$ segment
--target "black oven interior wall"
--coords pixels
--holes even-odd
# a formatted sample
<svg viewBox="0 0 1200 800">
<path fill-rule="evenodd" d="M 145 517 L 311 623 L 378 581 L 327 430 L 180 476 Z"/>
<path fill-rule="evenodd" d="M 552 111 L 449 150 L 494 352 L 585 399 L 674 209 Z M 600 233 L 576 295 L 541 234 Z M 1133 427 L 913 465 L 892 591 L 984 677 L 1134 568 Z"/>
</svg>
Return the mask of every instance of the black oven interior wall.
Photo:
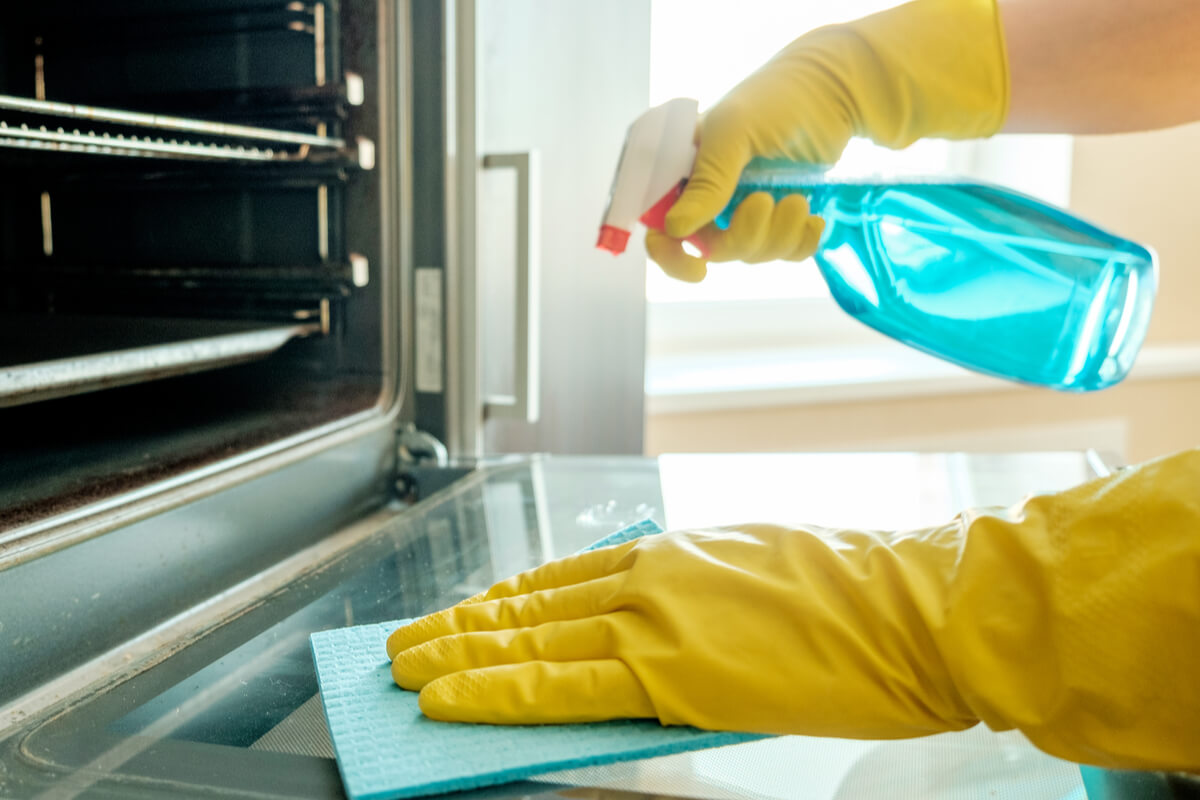
<svg viewBox="0 0 1200 800">
<path fill-rule="evenodd" d="M 382 147 L 377 92 L 376 6 L 366 0 L 134 0 L 100 3 L 46 0 L 7 9 L 0 33 L 0 377 L 0 500 L 0 532 L 179 473 L 373 407 L 382 395 L 380 189 L 374 148 Z"/>
</svg>

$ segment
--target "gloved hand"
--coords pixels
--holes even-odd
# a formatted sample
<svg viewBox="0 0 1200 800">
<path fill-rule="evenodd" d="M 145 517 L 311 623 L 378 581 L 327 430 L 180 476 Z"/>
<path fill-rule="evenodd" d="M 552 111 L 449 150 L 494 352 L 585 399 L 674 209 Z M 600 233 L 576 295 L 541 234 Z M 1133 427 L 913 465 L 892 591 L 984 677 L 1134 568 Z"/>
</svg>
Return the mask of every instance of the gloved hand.
<svg viewBox="0 0 1200 800">
<path fill-rule="evenodd" d="M 769 195 L 759 192 L 741 203 L 726 232 L 707 225 L 727 206 L 743 168 L 755 155 L 830 166 L 837 161 L 852 135 L 867 138 L 886 147 L 901 148 L 926 137 L 963 139 L 988 136 L 1000 130 L 1008 111 L 1008 72 L 1005 47 L 994 0 L 918 0 L 850 23 L 825 27 L 801 36 L 732 90 L 703 116 L 697 134 L 699 149 L 693 172 L 683 195 L 666 216 L 666 233 L 647 232 L 647 251 L 671 277 L 697 282 L 707 274 L 706 260 L 685 254 L 679 240 L 705 228 L 700 235 L 712 261 L 802 260 L 815 253 L 823 223 L 810 215 L 803 198 L 775 203 Z"/>
<path fill-rule="evenodd" d="M 669 533 L 565 558 L 501 582 L 481 596 L 395 631 L 386 644 L 394 678 L 404 688 L 420 690 L 420 708 L 435 719 L 500 723 L 572 722 L 636 716 L 712 729 L 894 739 L 967 727 L 981 720 L 996 730 L 1018 728 L 1039 747 L 1059 757 L 1106 766 L 1196 770 L 1200 763 L 1200 459 L 1197 449 L 1059 493 L 1036 497 L 1007 513 L 973 511 L 942 527 L 903 533 L 785 528 L 768 525 Z"/>
</svg>

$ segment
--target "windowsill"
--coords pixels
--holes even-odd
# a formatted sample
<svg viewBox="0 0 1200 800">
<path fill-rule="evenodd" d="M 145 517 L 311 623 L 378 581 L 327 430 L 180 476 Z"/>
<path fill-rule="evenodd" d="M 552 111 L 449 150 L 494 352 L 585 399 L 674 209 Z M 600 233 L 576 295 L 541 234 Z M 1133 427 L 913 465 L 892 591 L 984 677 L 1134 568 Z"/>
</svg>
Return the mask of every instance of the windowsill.
<svg viewBox="0 0 1200 800">
<path fill-rule="evenodd" d="M 705 355 L 661 356 L 648 359 L 646 379 L 647 411 L 650 415 L 745 408 L 817 404 L 889 398 L 1003 391 L 1022 388 L 1019 384 L 979 375 L 888 340 L 859 346 L 719 352 Z M 1200 377 L 1200 343 L 1146 346 L 1126 381 Z"/>
</svg>

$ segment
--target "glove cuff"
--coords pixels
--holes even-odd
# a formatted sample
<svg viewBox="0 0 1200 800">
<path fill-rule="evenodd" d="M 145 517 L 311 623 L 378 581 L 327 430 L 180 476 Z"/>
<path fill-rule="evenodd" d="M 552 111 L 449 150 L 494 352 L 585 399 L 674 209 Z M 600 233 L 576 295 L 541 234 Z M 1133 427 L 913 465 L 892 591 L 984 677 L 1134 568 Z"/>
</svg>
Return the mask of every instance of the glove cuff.
<svg viewBox="0 0 1200 800">
<path fill-rule="evenodd" d="M 848 24 L 825 28 L 799 40 L 819 52 L 825 67 L 835 74 L 847 91 L 855 133 L 891 148 L 903 148 L 922 138 L 970 139 L 990 136 L 1002 129 L 1009 111 L 1010 85 L 1006 48 L 996 0 L 918 0 Z"/>
</svg>

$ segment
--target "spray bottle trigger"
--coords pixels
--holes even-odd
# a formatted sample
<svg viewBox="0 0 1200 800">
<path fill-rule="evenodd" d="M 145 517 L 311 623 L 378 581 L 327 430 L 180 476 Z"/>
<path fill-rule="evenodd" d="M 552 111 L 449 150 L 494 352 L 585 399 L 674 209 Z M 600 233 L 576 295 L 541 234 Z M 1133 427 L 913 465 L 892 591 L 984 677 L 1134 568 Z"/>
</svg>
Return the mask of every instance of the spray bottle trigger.
<svg viewBox="0 0 1200 800">
<path fill-rule="evenodd" d="M 687 182 L 686 179 L 680 181 L 638 219 L 648 228 L 664 232 L 666 214 L 682 194 Z M 691 244 L 699 253 L 701 257 L 708 258 L 708 249 L 698 235 L 691 235 L 684 240 Z"/>
</svg>

